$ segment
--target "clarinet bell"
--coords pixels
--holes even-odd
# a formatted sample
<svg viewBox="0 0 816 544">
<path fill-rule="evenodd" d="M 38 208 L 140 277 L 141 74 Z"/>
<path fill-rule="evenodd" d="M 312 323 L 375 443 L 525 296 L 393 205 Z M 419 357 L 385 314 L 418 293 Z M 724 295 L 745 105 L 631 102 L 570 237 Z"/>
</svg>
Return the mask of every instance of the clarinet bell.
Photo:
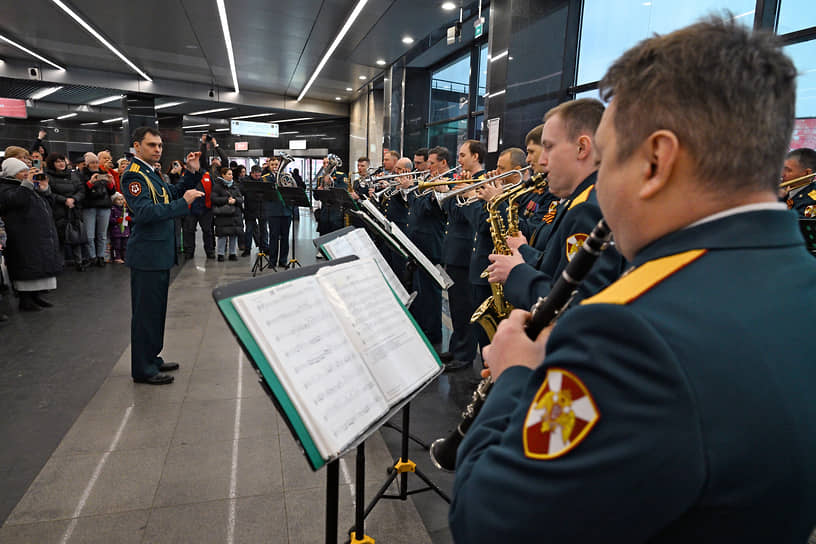
<svg viewBox="0 0 816 544">
<path fill-rule="evenodd" d="M 454 472 L 456 467 L 456 457 L 458 448 L 464 436 L 457 429 L 447 437 L 438 439 L 433 442 L 429 448 L 429 452 L 432 463 L 439 469 L 448 472 Z"/>
</svg>

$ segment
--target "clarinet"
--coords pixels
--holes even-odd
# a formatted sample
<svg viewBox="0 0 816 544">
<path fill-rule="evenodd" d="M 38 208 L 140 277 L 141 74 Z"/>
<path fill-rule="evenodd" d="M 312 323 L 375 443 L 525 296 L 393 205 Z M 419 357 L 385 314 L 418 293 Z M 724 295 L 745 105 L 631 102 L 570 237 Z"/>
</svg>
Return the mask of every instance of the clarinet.
<svg viewBox="0 0 816 544">
<path fill-rule="evenodd" d="M 563 271 L 546 298 L 539 298 L 532 308 L 530 317 L 525 326 L 525 331 L 530 340 L 535 340 L 543 329 L 550 325 L 570 304 L 580 283 L 586 276 L 611 239 L 612 233 L 605 220 L 601 219 L 582 246 Z M 446 437 L 435 440 L 431 445 L 429 452 L 432 463 L 439 469 L 450 472 L 455 471 L 457 450 L 467 431 L 477 416 L 485 402 L 493 383 L 490 376 L 481 380 L 473 394 L 471 400 L 462 413 L 462 420 L 453 432 Z"/>
</svg>

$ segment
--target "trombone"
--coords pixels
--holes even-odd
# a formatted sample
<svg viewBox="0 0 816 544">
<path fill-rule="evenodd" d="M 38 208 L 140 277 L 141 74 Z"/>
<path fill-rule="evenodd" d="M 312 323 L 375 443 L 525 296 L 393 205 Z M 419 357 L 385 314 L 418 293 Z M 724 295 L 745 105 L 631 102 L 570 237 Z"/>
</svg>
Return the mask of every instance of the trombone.
<svg viewBox="0 0 816 544">
<path fill-rule="evenodd" d="M 785 182 L 780 183 L 779 188 L 782 189 L 794 190 L 805 186 L 811 183 L 816 175 L 816 172 L 809 174 L 792 179 Z"/>
<path fill-rule="evenodd" d="M 491 177 L 480 180 L 462 180 L 459 182 L 474 182 L 473 185 L 454 190 L 437 197 L 440 204 L 451 198 L 458 198 L 462 195 L 470 191 L 492 182 L 512 176 L 516 174 L 521 176 L 525 171 L 530 169 L 531 165 L 523 168 L 511 170 Z M 471 197 L 457 202 L 457 205 L 461 207 L 471 204 L 479 200 L 478 197 Z M 505 192 L 526 182 L 523 180 L 504 189 Z"/>
</svg>

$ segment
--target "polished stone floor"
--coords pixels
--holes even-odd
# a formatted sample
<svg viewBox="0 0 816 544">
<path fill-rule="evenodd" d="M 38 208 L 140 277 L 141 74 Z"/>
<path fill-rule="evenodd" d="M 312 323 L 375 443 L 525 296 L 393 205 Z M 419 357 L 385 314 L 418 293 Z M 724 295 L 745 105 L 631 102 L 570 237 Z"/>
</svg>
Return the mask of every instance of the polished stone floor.
<svg viewBox="0 0 816 544">
<path fill-rule="evenodd" d="M 1 326 L 0 377 L 0 521 L 0 543 L 85 542 L 324 542 L 325 469 L 313 474 L 244 357 L 213 302 L 211 292 L 215 286 L 249 277 L 251 258 L 221 263 L 205 260 L 203 251 L 197 251 L 197 258 L 176 269 L 171 287 L 164 356 L 182 363 L 173 385 L 158 387 L 133 384 L 129 376 L 129 273 L 121 265 L 61 275 L 53 309 L 25 315 L 6 308 L 12 319 Z M 380 542 L 452 542 L 447 527 L 447 504 L 435 493 L 420 493 L 405 501 L 380 501 L 366 520 L 366 533 Z M 453 429 L 477 379 L 475 369 L 439 377 L 412 403 L 411 432 L 427 443 Z M 380 486 L 400 447 L 400 433 L 385 427 L 367 441 L 366 502 Z M 340 542 L 353 521 L 355 461 L 352 453 L 341 462 Z M 298 226 L 297 257 L 304 265 L 314 263 L 313 223 L 304 210 Z M 434 469 L 426 452 L 412 442 L 409 457 L 448 494 L 453 476 Z M 411 489 L 424 486 L 413 474 L 408 481 Z"/>
</svg>

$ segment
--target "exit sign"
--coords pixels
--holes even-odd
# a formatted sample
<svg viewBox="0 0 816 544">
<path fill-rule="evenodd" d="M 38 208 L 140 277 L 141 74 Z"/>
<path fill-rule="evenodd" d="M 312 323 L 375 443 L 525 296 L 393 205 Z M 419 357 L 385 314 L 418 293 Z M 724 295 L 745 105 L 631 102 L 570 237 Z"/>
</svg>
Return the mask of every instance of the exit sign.
<svg viewBox="0 0 816 544">
<path fill-rule="evenodd" d="M 248 142 L 244 141 L 245 142 L 235 142 L 235 151 L 247 151 L 248 149 Z"/>
<path fill-rule="evenodd" d="M 484 25 L 485 19 L 482 17 L 480 17 L 475 20 L 474 25 L 475 30 L 474 39 L 478 39 L 483 35 L 484 29 Z"/>
</svg>

